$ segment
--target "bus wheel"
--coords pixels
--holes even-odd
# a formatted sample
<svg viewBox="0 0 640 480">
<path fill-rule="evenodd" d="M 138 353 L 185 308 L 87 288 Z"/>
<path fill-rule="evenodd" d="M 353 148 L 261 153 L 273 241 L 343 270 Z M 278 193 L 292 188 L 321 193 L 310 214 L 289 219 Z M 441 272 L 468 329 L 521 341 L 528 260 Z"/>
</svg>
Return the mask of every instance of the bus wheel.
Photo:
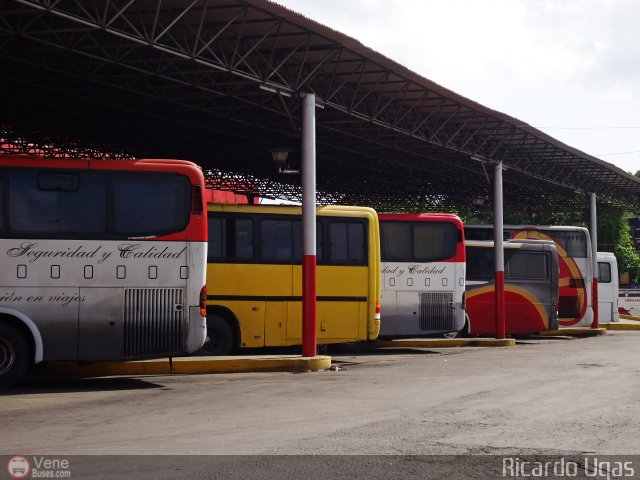
<svg viewBox="0 0 640 480">
<path fill-rule="evenodd" d="M 214 314 L 209 314 L 207 317 L 207 333 L 208 341 L 206 341 L 199 353 L 201 355 L 228 355 L 232 352 L 234 345 L 234 335 L 231 327 L 227 321 L 221 316 Z"/>
<path fill-rule="evenodd" d="M 30 348 L 27 341 L 22 333 L 17 329 L 10 325 L 0 323 L 0 388 L 6 388 L 18 382 L 25 375 L 30 363 L 30 358 L 29 356 Z"/>
</svg>

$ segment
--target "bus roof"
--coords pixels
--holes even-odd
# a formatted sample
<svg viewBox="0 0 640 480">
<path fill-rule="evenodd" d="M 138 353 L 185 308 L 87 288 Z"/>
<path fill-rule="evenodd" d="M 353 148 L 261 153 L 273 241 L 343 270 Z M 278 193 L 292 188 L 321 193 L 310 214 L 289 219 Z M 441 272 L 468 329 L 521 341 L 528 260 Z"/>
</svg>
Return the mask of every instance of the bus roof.
<svg viewBox="0 0 640 480">
<path fill-rule="evenodd" d="M 173 172 L 187 176 L 193 183 L 202 184 L 204 180 L 201 168 L 193 162 L 175 159 L 138 159 L 134 160 L 94 159 L 50 158 L 33 155 L 0 155 L 0 167 L 44 168 L 68 170 L 117 170 L 147 172 L 151 171 L 158 172 Z"/>
<path fill-rule="evenodd" d="M 537 225 L 515 224 L 504 224 L 503 228 L 507 229 L 530 230 L 539 230 L 546 231 L 544 230 L 557 231 L 583 231 L 588 233 L 588 229 L 584 227 L 578 226 L 568 226 L 546 225 Z M 493 224 L 465 224 L 465 228 L 478 229 L 493 229 Z"/>
<path fill-rule="evenodd" d="M 249 213 L 273 214 L 290 215 L 302 215 L 302 207 L 297 205 L 245 205 L 218 203 L 208 203 L 208 212 Z M 377 218 L 377 214 L 373 208 L 356 206 L 345 206 L 332 205 L 328 206 L 316 206 L 316 214 L 320 216 L 342 216 L 347 215 L 361 217 L 368 217 L 373 216 Z"/>
<path fill-rule="evenodd" d="M 556 250 L 554 242 L 547 240 L 531 240 L 522 241 L 518 240 L 508 240 L 503 243 L 505 249 L 514 249 L 537 250 Z M 494 248 L 494 242 L 491 240 L 468 240 L 464 243 L 466 247 L 486 248 L 490 249 Z"/>
<path fill-rule="evenodd" d="M 463 228 L 462 220 L 457 215 L 449 213 L 422 213 L 418 214 L 379 214 L 379 221 L 407 221 L 430 222 L 445 222 L 454 223 L 461 228 Z"/>
</svg>

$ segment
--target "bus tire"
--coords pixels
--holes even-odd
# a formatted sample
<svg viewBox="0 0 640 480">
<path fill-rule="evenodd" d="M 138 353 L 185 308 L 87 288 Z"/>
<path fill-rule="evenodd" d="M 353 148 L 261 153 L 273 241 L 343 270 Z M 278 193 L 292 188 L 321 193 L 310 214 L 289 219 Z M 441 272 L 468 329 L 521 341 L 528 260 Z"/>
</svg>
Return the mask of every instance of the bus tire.
<svg viewBox="0 0 640 480">
<path fill-rule="evenodd" d="M 234 334 L 232 328 L 224 317 L 216 314 L 209 313 L 207 316 L 207 335 L 208 339 L 203 346 L 199 353 L 201 355 L 222 356 L 231 354 L 234 349 Z"/>
<path fill-rule="evenodd" d="M 30 355 L 31 349 L 27 340 L 22 332 L 14 326 L 0 322 L 0 388 L 10 387 L 19 381 L 26 373 L 30 365 Z"/>
</svg>

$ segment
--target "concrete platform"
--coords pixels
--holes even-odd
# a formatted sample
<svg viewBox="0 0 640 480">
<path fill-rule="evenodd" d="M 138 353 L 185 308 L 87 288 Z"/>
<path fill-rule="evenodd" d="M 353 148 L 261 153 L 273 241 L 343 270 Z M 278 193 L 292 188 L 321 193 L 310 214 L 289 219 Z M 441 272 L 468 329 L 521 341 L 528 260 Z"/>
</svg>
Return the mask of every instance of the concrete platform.
<svg viewBox="0 0 640 480">
<path fill-rule="evenodd" d="M 329 369 L 331 365 L 331 357 L 327 356 L 303 357 L 295 355 L 266 355 L 264 356 L 203 357 L 183 357 L 124 362 L 101 362 L 82 365 L 75 363 L 54 363 L 44 366 L 44 372 L 45 376 L 66 377 L 87 377 L 151 375 L 186 374 L 234 373 L 259 372 L 275 372 L 279 371 L 294 372 L 316 371 Z"/>
<path fill-rule="evenodd" d="M 373 348 L 441 348 L 464 347 L 508 347 L 516 345 L 516 340 L 511 338 L 503 339 L 481 338 L 465 338 L 443 339 L 428 338 L 426 339 L 406 339 L 384 340 L 379 340 L 373 343 Z"/>
<path fill-rule="evenodd" d="M 556 330 L 551 330 L 539 332 L 538 335 L 543 336 L 598 336 L 606 334 L 606 328 L 601 327 L 596 329 L 589 327 L 573 327 L 571 328 L 563 328 Z"/>
<path fill-rule="evenodd" d="M 616 323 L 599 324 L 604 328 L 608 330 L 627 331 L 640 331 L 640 324 L 624 323 Z"/>
<path fill-rule="evenodd" d="M 620 319 L 636 321 L 640 321 L 640 317 L 632 315 L 619 314 Z"/>
</svg>

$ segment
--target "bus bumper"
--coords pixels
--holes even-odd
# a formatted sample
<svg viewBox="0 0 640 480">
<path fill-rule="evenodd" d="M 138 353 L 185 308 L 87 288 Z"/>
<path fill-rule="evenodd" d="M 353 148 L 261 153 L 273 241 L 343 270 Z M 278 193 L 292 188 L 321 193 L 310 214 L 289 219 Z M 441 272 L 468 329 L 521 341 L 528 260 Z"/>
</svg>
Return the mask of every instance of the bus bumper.
<svg viewBox="0 0 640 480">
<path fill-rule="evenodd" d="M 187 353 L 192 353 L 198 351 L 203 346 L 206 339 L 206 318 L 201 316 L 199 306 L 189 306 L 188 330 L 187 328 L 188 334 L 186 349 Z"/>
</svg>

